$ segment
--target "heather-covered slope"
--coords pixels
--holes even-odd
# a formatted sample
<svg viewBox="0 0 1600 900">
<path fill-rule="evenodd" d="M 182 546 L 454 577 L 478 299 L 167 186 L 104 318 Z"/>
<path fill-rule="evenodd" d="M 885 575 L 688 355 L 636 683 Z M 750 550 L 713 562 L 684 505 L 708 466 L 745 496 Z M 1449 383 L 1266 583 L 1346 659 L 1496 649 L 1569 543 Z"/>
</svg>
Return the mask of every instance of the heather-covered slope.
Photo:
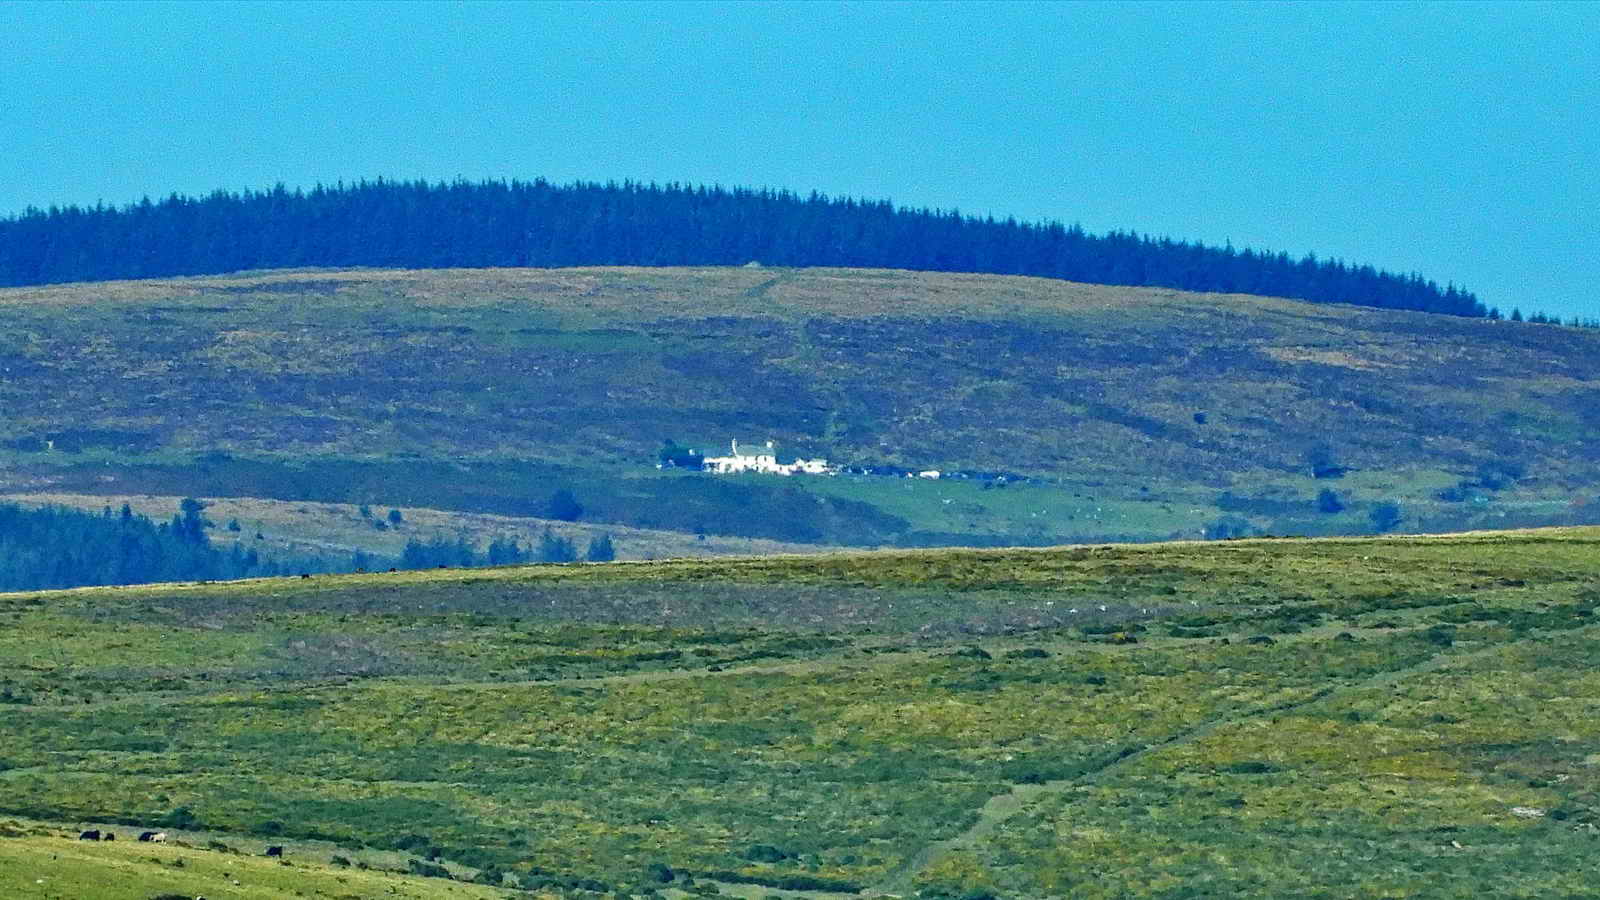
<svg viewBox="0 0 1600 900">
<path fill-rule="evenodd" d="M 0 290 L 0 395 L 6 488 L 310 499 L 544 515 L 553 490 L 571 488 L 590 522 L 833 543 L 1021 541 L 1207 534 L 1254 529 L 1314 533 L 1593 520 L 1600 483 L 1600 334 L 1590 330 L 1156 289 L 1092 286 L 1031 278 L 860 270 L 739 268 L 282 272 Z M 780 453 L 825 456 L 839 463 L 1027 475 L 1003 490 L 986 480 L 901 483 L 892 478 L 711 478 L 654 469 L 661 441 L 715 450 L 731 439 L 777 441 Z"/>
</svg>

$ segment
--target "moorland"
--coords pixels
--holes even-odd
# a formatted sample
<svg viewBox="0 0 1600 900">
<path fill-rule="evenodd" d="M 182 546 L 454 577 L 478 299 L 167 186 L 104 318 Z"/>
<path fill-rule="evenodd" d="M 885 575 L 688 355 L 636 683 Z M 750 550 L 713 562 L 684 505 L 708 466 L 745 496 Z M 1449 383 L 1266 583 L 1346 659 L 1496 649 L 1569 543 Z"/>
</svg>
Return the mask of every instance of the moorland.
<svg viewBox="0 0 1600 900">
<path fill-rule="evenodd" d="M 98 510 L 106 497 L 158 496 L 382 506 L 551 520 L 551 496 L 568 490 L 582 506 L 581 523 L 707 536 L 855 546 L 1002 545 L 1279 534 L 1317 535 L 1591 523 L 1600 512 L 1596 391 L 1600 333 L 1592 329 L 1166 289 L 1088 285 L 1039 278 L 878 270 L 743 267 L 286 271 L 0 289 L 0 493 L 50 495 Z M 780 455 L 820 456 L 854 466 L 975 473 L 970 479 L 716 477 L 655 467 L 664 441 L 715 452 L 731 440 L 776 442 Z M 306 526 L 298 538 L 382 552 L 394 539 L 371 531 L 368 544 Z M 620 541 L 622 556 L 656 555 Z"/>
<path fill-rule="evenodd" d="M 919 893 L 923 897 L 1578 897 L 1592 894 L 1600 816 L 1596 609 L 1600 604 L 1600 530 L 1576 528 L 1503 533 L 913 551 L 318 576 L 0 595 L 0 878 L 12 895 L 147 900 L 154 889 L 213 892 L 224 869 L 264 897 L 292 871 L 303 894 L 363 896 L 383 883 L 408 894 L 469 879 L 555 896 L 580 894 L 794 896 Z M 173 846 L 83 845 L 70 839 L 84 827 L 167 830 Z M 59 889 L 63 857 L 100 880 Z M 285 846 L 288 869 L 256 859 L 267 844 Z"/>
</svg>

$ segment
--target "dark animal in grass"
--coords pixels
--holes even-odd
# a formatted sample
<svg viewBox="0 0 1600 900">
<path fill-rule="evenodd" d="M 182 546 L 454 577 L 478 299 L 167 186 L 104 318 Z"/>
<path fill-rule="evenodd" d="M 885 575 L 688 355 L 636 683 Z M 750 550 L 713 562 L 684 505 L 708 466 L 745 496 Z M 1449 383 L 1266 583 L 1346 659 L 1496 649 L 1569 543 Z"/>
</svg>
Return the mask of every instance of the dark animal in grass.
<svg viewBox="0 0 1600 900">
<path fill-rule="evenodd" d="M 101 834 L 99 830 L 86 830 L 81 832 L 78 838 L 80 840 L 100 841 L 101 837 Z"/>
<path fill-rule="evenodd" d="M 275 845 L 267 847 L 265 854 L 268 857 L 283 857 L 283 847 Z"/>
<path fill-rule="evenodd" d="M 117 838 L 114 832 L 106 831 L 103 835 L 102 840 L 107 841 L 113 841 Z"/>
<path fill-rule="evenodd" d="M 299 577 L 302 579 L 308 579 L 312 576 L 307 573 L 301 573 Z"/>
<path fill-rule="evenodd" d="M 141 842 L 149 842 L 153 840 L 156 834 L 154 831 L 144 831 L 138 836 L 137 840 Z"/>
</svg>

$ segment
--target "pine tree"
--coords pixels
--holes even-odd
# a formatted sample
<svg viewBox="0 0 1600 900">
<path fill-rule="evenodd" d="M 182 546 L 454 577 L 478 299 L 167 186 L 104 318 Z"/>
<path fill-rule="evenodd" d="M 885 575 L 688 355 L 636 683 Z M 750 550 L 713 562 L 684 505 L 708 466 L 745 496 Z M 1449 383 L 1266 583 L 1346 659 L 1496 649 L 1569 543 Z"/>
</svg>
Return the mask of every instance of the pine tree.
<svg viewBox="0 0 1600 900">
<path fill-rule="evenodd" d="M 585 560 L 591 562 L 607 562 L 614 561 L 616 557 L 615 550 L 609 532 L 605 532 L 591 539 L 585 554 Z"/>
</svg>

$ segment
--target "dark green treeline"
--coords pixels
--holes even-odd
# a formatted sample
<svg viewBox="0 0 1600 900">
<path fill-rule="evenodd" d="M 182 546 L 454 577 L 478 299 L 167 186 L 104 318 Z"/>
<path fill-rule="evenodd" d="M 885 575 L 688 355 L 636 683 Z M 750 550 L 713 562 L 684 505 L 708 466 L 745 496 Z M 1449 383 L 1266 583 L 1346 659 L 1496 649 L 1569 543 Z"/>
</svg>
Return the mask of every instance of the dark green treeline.
<svg viewBox="0 0 1600 900">
<path fill-rule="evenodd" d="M 266 558 L 235 543 L 226 551 L 211 545 L 205 530 L 204 503 L 186 499 L 170 522 L 156 523 L 124 506 L 119 513 L 108 508 L 101 515 L 63 508 L 28 509 L 12 504 L 0 504 L 0 590 L 24 590 L 196 580 L 217 580 L 301 573 L 348 571 L 370 564 L 364 554 L 335 560 L 320 557 Z"/>
<path fill-rule="evenodd" d="M 234 542 L 225 550 L 212 544 L 206 530 L 216 525 L 204 516 L 205 503 L 185 498 L 171 520 L 157 523 L 123 505 L 119 513 L 108 507 L 100 514 L 58 507 L 27 508 L 14 504 L 0 504 L 0 592 L 198 580 L 222 580 L 302 574 L 362 571 L 394 564 L 403 569 L 531 563 L 602 562 L 615 559 L 615 550 L 609 532 L 594 537 L 581 557 L 571 540 L 546 530 L 537 545 L 524 548 L 513 539 L 496 538 L 482 554 L 461 538 L 410 539 L 398 561 L 357 551 L 348 556 L 294 556 L 278 554 L 270 558 Z"/>
<path fill-rule="evenodd" d="M 891 203 L 762 190 L 581 182 L 559 187 L 541 180 L 438 183 L 376 180 L 310 190 L 216 192 L 202 198 L 180 196 L 117 207 L 31 209 L 0 221 L 0 286 L 176 276 L 303 266 L 361 266 L 417 268 L 609 265 L 742 265 L 861 267 L 1042 276 L 1099 284 L 1160 286 L 1195 291 L 1233 292 L 1470 316 L 1499 316 L 1469 292 L 1424 279 L 1308 256 L 1218 248 L 1118 231 L 1092 236 L 1076 226 L 963 216 L 957 211 L 897 208 Z"/>
</svg>

